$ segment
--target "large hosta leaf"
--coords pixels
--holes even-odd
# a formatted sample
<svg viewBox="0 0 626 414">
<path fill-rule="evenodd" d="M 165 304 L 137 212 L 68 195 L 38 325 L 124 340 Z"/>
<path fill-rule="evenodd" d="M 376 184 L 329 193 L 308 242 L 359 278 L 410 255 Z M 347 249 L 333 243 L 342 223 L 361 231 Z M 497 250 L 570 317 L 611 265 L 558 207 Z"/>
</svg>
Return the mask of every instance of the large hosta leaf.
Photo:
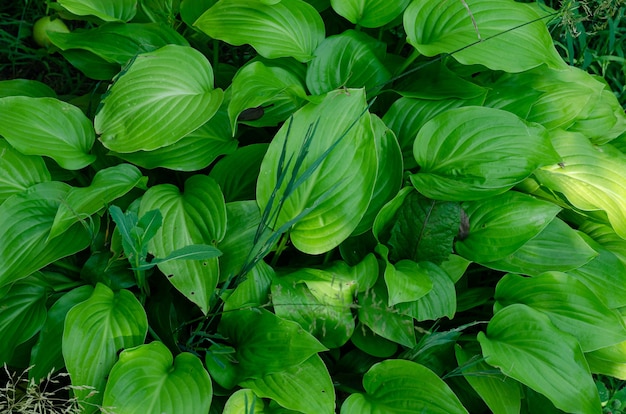
<svg viewBox="0 0 626 414">
<path fill-rule="evenodd" d="M 29 378 L 33 379 L 37 382 L 52 372 L 62 369 L 65 365 L 62 353 L 62 341 L 65 318 L 70 309 L 76 305 L 88 299 L 93 292 L 94 288 L 90 285 L 85 285 L 74 289 L 64 294 L 49 308 L 45 322 L 40 332 L 37 342 L 32 350 L 30 363 L 34 366 L 29 372 Z"/>
<path fill-rule="evenodd" d="M 448 385 L 432 371 L 422 365 L 409 361 L 396 359 L 383 361 L 372 366 L 363 378 L 363 386 L 367 394 L 356 393 L 351 395 L 346 399 L 341 408 L 341 414 L 409 413 L 455 414 L 468 412 Z"/>
<path fill-rule="evenodd" d="M 91 240 L 91 236 L 81 223 L 77 223 L 65 232 L 63 236 L 50 240 L 48 238 L 56 213 L 63 199 L 68 193 L 71 187 L 66 184 L 58 182 L 45 182 L 32 186 L 27 190 L 9 197 L 0 207 L 0 271 L 0 287 L 7 285 L 26 276 L 59 259 L 70 255 L 82 250 L 88 246 Z"/>
<path fill-rule="evenodd" d="M 589 364 L 591 372 L 605 375 L 617 378 L 622 380 L 626 380 L 626 342 L 621 343 L 585 354 L 586 359 Z"/>
<path fill-rule="evenodd" d="M 313 94 L 322 94 L 342 86 L 357 88 L 364 87 L 370 90 L 379 87 L 391 78 L 391 74 L 381 61 L 385 53 L 384 47 L 374 39 L 360 32 L 348 30 L 336 35 L 330 36 L 323 41 L 315 51 L 315 56 L 309 64 L 307 72 L 307 86 Z"/>
<path fill-rule="evenodd" d="M 193 25 L 213 38 L 222 40 L 233 45 L 251 44 L 261 56 L 268 58 L 291 57 L 303 62 L 310 60 L 316 47 L 324 38 L 325 30 L 323 21 L 317 11 L 310 5 L 300 0 L 284 0 L 277 2 L 238 0 L 221 0 L 199 17 Z"/>
<path fill-rule="evenodd" d="M 141 202 L 139 217 L 152 210 L 158 209 L 163 217 L 163 224 L 149 244 L 150 251 L 155 257 L 164 258 L 174 251 L 193 244 L 216 245 L 224 236 L 226 229 L 226 209 L 224 199 L 219 187 L 213 179 L 202 175 L 194 175 L 186 181 L 182 194 L 177 187 L 169 184 L 163 184 L 152 187 L 144 195 Z M 161 263 L 158 266 L 176 288 L 204 312 L 208 312 L 210 299 L 219 279 L 218 258 L 203 260 L 178 260 Z"/>
<path fill-rule="evenodd" d="M 64 360 L 74 386 L 92 386 L 98 392 L 87 401 L 96 405 L 102 402 L 107 377 L 117 358 L 117 352 L 123 349 L 134 347 L 143 343 L 147 334 L 148 326 L 146 314 L 141 304 L 130 291 L 124 290 L 114 292 L 103 284 L 98 284 L 90 298 L 72 308 L 66 316 L 62 347 Z M 73 390 L 80 401 L 86 399 L 91 392 L 88 388 Z M 85 412 L 89 413 L 95 411 L 96 407 L 90 404 L 85 404 Z"/>
<path fill-rule="evenodd" d="M 105 21 L 120 21 L 125 22 L 131 20 L 135 15 L 137 11 L 137 0 L 60 0 L 59 4 L 72 13 L 81 16 L 93 15 Z"/>
<path fill-rule="evenodd" d="M 95 140 L 95 135 L 91 122 L 79 108 L 67 103 L 51 97 L 34 98 L 25 96 L 11 96 L 0 99 L 0 133 L 9 143 L 13 148 L 26 155 L 44 155 L 54 159 L 62 168 L 74 170 L 82 168 L 90 164 L 95 160 L 95 156 L 88 154 Z"/>
<path fill-rule="evenodd" d="M 259 379 L 242 381 L 241 386 L 251 388 L 257 396 L 274 400 L 287 409 L 307 414 L 332 413 L 335 409 L 335 390 L 326 366 L 319 355 L 314 355 L 301 364 L 276 373 L 269 374 Z"/>
<path fill-rule="evenodd" d="M 51 180 L 51 176 L 42 158 L 38 156 L 25 155 L 15 149 L 10 145 L 4 139 L 0 138 L 0 177 L 0 204 L 10 196 L 10 195 L 21 192 L 33 185 Z"/>
<path fill-rule="evenodd" d="M 47 313 L 46 304 L 49 287 L 39 273 L 19 281 L 11 286 L 9 290 L 4 295 L 0 296 L 0 335 L 3 339 L 0 343 L 0 363 L 4 364 L 9 362 L 16 347 L 29 339 L 39 331 L 45 322 Z"/>
<path fill-rule="evenodd" d="M 39 81 L 27 79 L 11 79 L 9 80 L 4 80 L 0 81 L 0 97 L 15 96 L 44 97 L 57 97 L 56 92 L 46 84 Z"/>
<path fill-rule="evenodd" d="M 502 259 L 481 264 L 487 267 L 503 271 L 535 276 L 548 271 L 567 271 L 576 269 L 586 264 L 599 254 L 588 245 L 582 237 L 566 223 L 556 217 L 536 236 L 510 255 Z"/>
<path fill-rule="evenodd" d="M 495 295 L 497 309 L 516 303 L 522 303 L 549 316 L 553 324 L 561 330 L 569 333 L 576 337 L 584 352 L 591 351 L 626 341 L 626 326 L 620 315 L 615 311 L 610 309 L 588 288 L 584 284 L 573 277 L 564 273 L 552 272 L 539 276 L 530 278 L 509 274 L 502 278 L 497 284 Z"/>
<path fill-rule="evenodd" d="M 242 381 L 248 379 L 260 379 L 270 374 L 284 371 L 290 368 L 298 366 L 315 354 L 327 349 L 295 322 L 285 320 L 264 309 L 245 309 L 232 311 L 224 314 L 219 327 L 219 331 L 235 348 L 230 348 L 231 354 L 225 356 L 229 359 L 220 360 L 220 350 L 223 356 L 223 346 L 212 346 L 207 354 L 206 363 L 212 378 L 222 386 L 230 388 Z"/>
<path fill-rule="evenodd" d="M 434 1 L 413 1 L 404 13 L 404 26 L 409 43 L 425 56 L 433 56 L 446 53 L 451 54 L 460 62 L 467 65 L 480 64 L 494 70 L 503 70 L 509 72 L 521 72 L 538 66 L 544 63 L 556 68 L 564 68 L 565 64 L 554 47 L 552 39 L 542 18 L 548 13 L 532 5 L 518 3 L 512 0 L 443 0 L 442 2 Z"/>
<path fill-rule="evenodd" d="M 111 202 L 125 194 L 136 186 L 145 188 L 147 180 L 135 166 L 128 164 L 121 164 L 98 171 L 94 177 L 90 186 L 81 188 L 71 188 L 58 210 L 53 223 L 49 237 L 51 239 L 61 234 L 75 223 L 107 207 Z"/>
<path fill-rule="evenodd" d="M 331 4 L 334 11 L 351 22 L 367 28 L 373 28 L 383 26 L 391 21 L 401 14 L 410 2 L 410 0 L 403 0 L 391 2 L 383 0 L 331 0 Z"/>
<path fill-rule="evenodd" d="M 188 46 L 168 45 L 152 52 L 140 54 L 120 73 L 104 98 L 94 121 L 94 125 L 104 146 L 113 151 L 124 153 L 142 150 L 152 150 L 173 144 L 205 123 L 216 113 L 222 101 L 223 93 L 220 89 L 213 89 L 213 70 L 207 59 L 198 51 Z M 181 65 L 185 67 L 185 71 L 180 71 Z"/>
<path fill-rule="evenodd" d="M 535 175 L 541 184 L 564 195 L 570 203 L 581 210 L 590 211 L 602 210 L 606 213 L 611 224 L 617 234 L 626 239 L 626 188 L 623 184 L 623 179 L 626 175 L 626 155 L 622 153 L 610 145 L 596 146 L 592 145 L 586 137 L 577 133 L 560 132 L 552 135 L 552 143 L 562 159 L 561 163 L 543 167 L 536 171 Z"/>
<path fill-rule="evenodd" d="M 293 244 L 301 251 L 311 254 L 323 253 L 337 246 L 355 230 L 368 207 L 375 184 L 377 169 L 376 150 L 372 128 L 363 90 L 349 89 L 330 92 L 320 104 L 309 104 L 300 109 L 279 131 L 272 141 L 263 161 L 257 185 L 257 199 L 261 208 L 272 221 L 269 225 L 275 230 L 286 231 L 280 227 L 293 225 L 290 234 Z"/>
<path fill-rule="evenodd" d="M 504 194 L 488 199 L 464 203 L 463 207 L 469 219 L 470 227 L 468 236 L 462 240 L 458 240 L 455 245 L 457 253 L 466 259 L 481 263 L 486 263 L 501 259 L 512 254 L 543 231 L 560 211 L 559 207 L 552 203 L 539 200 L 525 194 L 510 191 Z"/>
<path fill-rule="evenodd" d="M 119 414 L 160 413 L 169 413 L 192 414 L 209 412 L 212 396 L 212 385 L 211 380 L 200 359 L 191 353 L 184 352 L 177 355 L 175 359 L 163 343 L 156 341 L 148 344 L 125 350 L 119 355 L 119 360 L 113 367 L 109 376 L 104 394 L 103 405 Z"/>
<path fill-rule="evenodd" d="M 578 341 L 571 335 L 556 328 L 546 315 L 523 304 L 515 304 L 506 307 L 496 314 L 489 323 L 486 334 L 481 332 L 477 335 L 487 363 L 501 369 L 504 374 L 517 380 L 547 397 L 558 408 L 567 412 L 585 414 L 600 413 L 601 409 L 599 396 Z"/>
<path fill-rule="evenodd" d="M 411 176 L 411 181 L 420 192 L 433 199 L 456 201 L 478 199 L 502 193 L 529 176 L 537 168 L 544 165 L 557 163 L 559 159 L 551 144 L 546 130 L 538 124 L 529 123 L 506 111 L 482 107 L 466 107 L 449 110 L 434 117 L 420 129 L 415 139 L 413 151 L 416 160 L 421 168 L 418 173 Z"/>
</svg>

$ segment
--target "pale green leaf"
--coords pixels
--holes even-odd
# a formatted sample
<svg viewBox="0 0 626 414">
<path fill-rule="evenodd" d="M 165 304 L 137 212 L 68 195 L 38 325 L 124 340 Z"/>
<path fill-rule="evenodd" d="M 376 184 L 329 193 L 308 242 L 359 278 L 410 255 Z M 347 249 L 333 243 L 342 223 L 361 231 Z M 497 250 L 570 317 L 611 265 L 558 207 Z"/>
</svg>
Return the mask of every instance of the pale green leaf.
<svg viewBox="0 0 626 414">
<path fill-rule="evenodd" d="M 265 408 L 265 402 L 250 389 L 240 389 L 231 394 L 226 402 L 223 409 L 222 414 L 239 414 L 243 413 L 250 414 L 268 414 L 268 412 Z"/>
<path fill-rule="evenodd" d="M 307 88 L 314 94 L 321 95 L 339 87 L 360 88 L 365 88 L 369 91 L 378 89 L 391 78 L 391 74 L 382 62 L 381 54 L 376 52 L 380 45 L 376 40 L 361 32 L 348 30 L 336 35 L 326 37 L 315 51 L 314 57 L 309 63 L 306 76 Z"/>
<path fill-rule="evenodd" d="M 57 212 L 49 236 L 50 240 L 64 232 L 75 223 L 85 219 L 95 213 L 106 208 L 111 202 L 127 193 L 136 186 L 145 188 L 147 180 L 135 166 L 128 164 L 121 164 L 98 171 L 95 175 L 90 186 L 79 188 L 72 188 L 62 202 Z"/>
<path fill-rule="evenodd" d="M 64 360 L 74 386 L 92 386 L 99 392 L 89 399 L 89 403 L 98 404 L 102 402 L 107 377 L 116 360 L 118 351 L 140 345 L 144 342 L 148 329 L 148 324 L 146 314 L 141 304 L 130 291 L 124 290 L 114 292 L 103 284 L 98 284 L 89 299 L 73 307 L 67 314 L 64 327 L 62 348 Z M 89 394 L 90 389 L 74 389 L 76 397 L 83 401 Z M 96 407 L 90 404 L 85 404 L 85 413 L 95 412 Z"/>
<path fill-rule="evenodd" d="M 583 351 L 587 352 L 617 344 L 626 340 L 626 326 L 620 315 L 615 311 L 608 308 L 589 288 L 572 276 L 557 272 L 551 272 L 540 276 L 529 278 L 511 274 L 504 276 L 497 284 L 495 294 L 496 310 L 515 303 L 522 303 L 547 315 L 555 326 L 561 330 L 572 334 L 579 342 Z"/>
<path fill-rule="evenodd" d="M 175 359 L 163 343 L 156 341 L 125 350 L 119 355 L 119 360 L 112 368 L 107 382 L 103 404 L 107 408 L 114 409 L 116 414 L 171 413 L 190 414 L 205 413 L 209 411 L 213 394 L 211 380 L 200 359 L 196 356 L 187 352 L 179 353 Z"/>
<path fill-rule="evenodd" d="M 33 185 L 51 180 L 51 176 L 43 160 L 40 156 L 30 155 L 25 155 L 15 149 L 10 145 L 4 139 L 0 138 L 0 204 L 13 194 L 21 192 Z"/>
<path fill-rule="evenodd" d="M 554 47 L 553 42 L 545 22 L 546 13 L 531 5 L 518 3 L 512 0 L 444 0 L 440 2 L 434 1 L 413 1 L 405 11 L 403 20 L 408 42 L 422 54 L 429 56 L 444 54 L 452 54 L 455 59 L 464 65 L 481 64 L 493 70 L 501 70 L 509 72 L 521 72 L 544 64 L 556 68 L 565 68 L 565 64 Z"/>
<path fill-rule="evenodd" d="M 242 381 L 240 386 L 252 389 L 257 396 L 264 398 L 270 398 L 285 408 L 307 414 L 331 413 L 335 411 L 335 390 L 328 369 L 319 355 L 313 355 L 301 364 L 276 373 L 269 374 L 258 379 Z"/>
<path fill-rule="evenodd" d="M 584 354 L 590 367 L 591 372 L 617 378 L 626 381 L 626 342 L 621 342 L 621 343 L 608 347 Z"/>
<path fill-rule="evenodd" d="M 247 44 L 252 45 L 260 55 L 267 58 L 292 57 L 302 62 L 310 61 L 314 51 L 320 42 L 324 39 L 325 31 L 324 24 L 318 12 L 310 5 L 300 0 L 283 0 L 272 5 L 261 1 L 235 0 L 221 0 L 199 17 L 193 25 L 210 36 L 236 46 Z"/>
<path fill-rule="evenodd" d="M 220 189 L 213 179 L 203 175 L 195 175 L 186 180 L 184 190 L 181 194 L 178 188 L 170 184 L 163 184 L 152 187 L 143 195 L 138 216 L 155 209 L 160 211 L 163 218 L 163 225 L 149 243 L 149 250 L 156 258 L 165 258 L 174 251 L 193 244 L 216 245 L 223 239 L 226 229 L 226 206 Z M 172 261 L 158 264 L 159 269 L 167 276 L 169 281 L 186 297 L 201 308 L 204 313 L 208 312 L 210 299 L 218 282 L 219 275 L 218 258 L 202 260 Z"/>
<path fill-rule="evenodd" d="M 561 209 L 555 204 L 545 201 L 539 200 L 525 194 L 510 191 L 498 196 L 483 200 L 464 203 L 463 208 L 469 218 L 470 228 L 468 236 L 463 240 L 457 240 L 455 247 L 457 253 L 466 259 L 480 263 L 486 263 L 502 259 L 514 253 L 528 242 L 539 235 L 552 221 Z"/>
<path fill-rule="evenodd" d="M 137 11 L 137 0 L 59 0 L 58 3 L 67 10 L 72 13 L 81 16 L 95 16 L 105 21 L 117 21 L 126 22 L 132 19 L 135 15 Z"/>
<path fill-rule="evenodd" d="M 557 407 L 567 412 L 584 414 L 601 413 L 601 407 L 597 391 L 578 341 L 571 335 L 556 328 L 546 315 L 523 304 L 515 304 L 506 307 L 496 314 L 489 323 L 486 334 L 481 331 L 477 336 L 487 362 L 491 365 L 500 368 L 504 374 L 515 379 L 548 398 Z"/>
<path fill-rule="evenodd" d="M 56 372 L 65 367 L 65 363 L 62 353 L 62 341 L 65 318 L 70 309 L 76 305 L 88 299 L 94 291 L 92 285 L 84 285 L 69 291 L 62 296 L 49 308 L 45 322 L 40 332 L 38 340 L 32 350 L 30 362 L 33 366 L 29 373 L 29 378 L 37 382 L 52 372 Z"/>
<path fill-rule="evenodd" d="M 626 175 L 626 155 L 617 150 L 609 144 L 598 146 L 592 145 L 586 137 L 577 133 L 560 132 L 552 135 L 552 143 L 562 159 L 560 163 L 543 167 L 535 172 L 535 176 L 542 185 L 565 196 L 569 202 L 577 208 L 586 211 L 604 211 L 616 233 L 626 239 L 626 188 L 623 184 L 623 179 Z"/>
<path fill-rule="evenodd" d="M 586 233 L 588 235 L 598 243 L 618 257 L 626 265 L 626 240 L 622 238 L 615 232 L 611 226 L 606 223 L 597 222 L 592 220 L 587 220 L 579 225 L 579 231 Z"/>
<path fill-rule="evenodd" d="M 547 131 L 538 124 L 529 123 L 506 111 L 483 107 L 466 107 L 449 110 L 434 117 L 419 130 L 413 148 L 415 159 L 420 167 L 419 173 L 411 175 L 411 181 L 418 190 L 429 198 L 452 201 L 473 200 L 501 194 L 526 178 L 538 167 L 558 162 L 558 156 L 552 147 Z"/>
<path fill-rule="evenodd" d="M 72 188 L 68 184 L 53 181 L 34 185 L 25 191 L 9 197 L 0 207 L 0 241 L 0 287 L 5 286 L 25 277 L 51 263 L 59 259 L 81 251 L 89 245 L 91 238 L 88 230 L 83 227 L 81 223 L 76 224 L 66 231 L 63 236 L 48 241 L 48 237 L 54 218 L 62 200 Z"/>
<path fill-rule="evenodd" d="M 223 91 L 213 88 L 213 70 L 207 59 L 198 51 L 188 46 L 168 45 L 152 52 L 140 54 L 120 73 L 102 101 L 98 112 L 95 117 L 94 126 L 104 146 L 112 151 L 127 153 L 142 150 L 154 150 L 177 142 L 207 122 L 217 111 L 223 99 Z M 180 70 L 181 65 L 185 67 L 184 71 Z"/>
<path fill-rule="evenodd" d="M 356 24 L 363 27 L 372 28 L 380 27 L 389 23 L 401 14 L 410 2 L 410 0 L 402 0 L 391 2 L 383 0 L 331 0 L 331 5 L 334 11 L 352 23 Z"/>
<path fill-rule="evenodd" d="M 337 246 L 355 230 L 366 211 L 374 188 L 377 170 L 375 141 L 363 90 L 351 89 L 330 92 L 319 104 L 308 104 L 295 113 L 293 117 L 283 125 L 272 141 L 263 161 L 257 185 L 257 199 L 262 210 L 272 221 L 266 224 L 277 230 L 282 226 L 294 223 L 290 233 L 291 240 L 296 248 L 310 254 L 324 253 Z"/>
<path fill-rule="evenodd" d="M 567 271 L 576 269 L 584 265 L 597 256 L 597 252 L 591 248 L 577 232 L 559 218 L 555 218 L 536 236 L 510 255 L 497 261 L 482 262 L 483 266 L 503 271 L 535 276 L 547 271 Z"/>
<path fill-rule="evenodd" d="M 68 103 L 50 97 L 36 98 L 22 96 L 0 97 L 0 133 L 9 143 L 13 148 L 26 155 L 44 155 L 53 159 L 63 168 L 73 170 L 81 169 L 92 163 L 97 158 L 89 153 L 95 139 L 94 131 L 91 122 L 80 109 Z"/>
<path fill-rule="evenodd" d="M 443 380 L 430 370 L 422 365 L 410 361 L 395 359 L 390 359 L 376 364 L 370 368 L 363 378 L 363 384 L 366 394 L 354 393 L 346 399 L 341 408 L 341 414 L 361 414 L 392 413 L 403 414 L 418 413 L 447 414 L 468 413 L 454 393 Z"/>
<path fill-rule="evenodd" d="M 19 281 L 12 285 L 6 294 L 0 296 L 0 335 L 3 339 L 0 343 L 0 364 L 5 364 L 9 362 L 17 346 L 34 336 L 43 327 L 47 315 L 46 302 L 49 291 L 49 287 L 38 273 L 30 277 Z"/>
</svg>

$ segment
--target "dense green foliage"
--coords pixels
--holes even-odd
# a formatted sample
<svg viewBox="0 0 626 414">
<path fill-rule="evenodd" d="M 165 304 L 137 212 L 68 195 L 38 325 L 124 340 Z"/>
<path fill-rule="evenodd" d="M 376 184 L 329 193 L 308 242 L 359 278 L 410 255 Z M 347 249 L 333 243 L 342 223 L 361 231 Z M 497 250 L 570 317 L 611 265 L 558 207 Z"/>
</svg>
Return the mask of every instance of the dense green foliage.
<svg viewBox="0 0 626 414">
<path fill-rule="evenodd" d="M 44 83 L 30 79 L 0 80 L 0 338 L 0 361 L 38 381 L 53 371 L 67 370 L 82 412 L 149 413 L 528 413 L 599 413 L 621 403 L 617 380 L 626 380 L 626 119 L 623 107 L 623 78 L 574 40 L 572 28 L 582 27 L 571 4 L 556 11 L 546 4 L 496 0 L 317 0 L 60 0 L 49 4 L 51 15 L 67 20 L 71 31 L 49 31 L 49 53 L 65 58 L 92 87 L 88 95 L 60 95 Z M 610 30 L 615 40 L 623 8 L 603 11 L 607 24 L 594 23 L 594 30 Z M 549 29 L 563 30 L 565 59 L 559 54 Z M 601 374 L 614 389 L 594 381 Z"/>
</svg>

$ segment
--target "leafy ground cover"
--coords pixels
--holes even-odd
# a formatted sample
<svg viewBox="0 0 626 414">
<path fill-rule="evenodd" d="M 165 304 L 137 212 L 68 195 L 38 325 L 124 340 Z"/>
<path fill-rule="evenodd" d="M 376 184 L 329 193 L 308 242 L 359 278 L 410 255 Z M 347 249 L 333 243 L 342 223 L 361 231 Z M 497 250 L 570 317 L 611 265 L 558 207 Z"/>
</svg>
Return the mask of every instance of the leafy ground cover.
<svg viewBox="0 0 626 414">
<path fill-rule="evenodd" d="M 624 411 L 626 370 L 626 117 L 624 110 L 624 6 L 619 2 L 524 3 L 505 0 L 372 1 L 230 0 L 135 1 L 61 0 L 47 6 L 15 3 L 2 10 L 6 60 L 0 84 L 0 355 L 9 380 L 0 390 L 0 412 L 32 412 L 38 406 L 53 412 L 290 413 L 592 413 Z M 47 31 L 49 46 L 40 48 L 30 38 L 34 21 L 45 14 L 65 21 L 69 31 Z"/>
</svg>

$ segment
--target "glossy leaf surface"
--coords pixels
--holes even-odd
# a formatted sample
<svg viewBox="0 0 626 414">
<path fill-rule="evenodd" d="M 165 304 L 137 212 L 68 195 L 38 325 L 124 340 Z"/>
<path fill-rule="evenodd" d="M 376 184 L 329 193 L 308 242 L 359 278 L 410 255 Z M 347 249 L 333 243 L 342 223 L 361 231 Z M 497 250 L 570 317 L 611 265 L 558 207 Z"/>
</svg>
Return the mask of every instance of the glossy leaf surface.
<svg viewBox="0 0 626 414">
<path fill-rule="evenodd" d="M 352 23 L 369 28 L 373 28 L 383 26 L 391 21 L 401 14 L 410 2 L 410 0 L 402 0 L 390 3 L 384 0 L 331 0 L 331 4 L 334 11 Z"/>
<path fill-rule="evenodd" d="M 0 158 L 0 203 L 13 194 L 21 192 L 33 185 L 51 180 L 51 176 L 42 158 L 34 155 L 25 155 L 15 149 L 6 141 L 0 138 L 0 152 L 2 155 Z"/>
<path fill-rule="evenodd" d="M 130 20 L 135 16 L 137 9 L 137 0 L 88 0 L 84 1 L 80 0 L 62 0 L 58 3 L 72 13 L 81 16 L 93 15 L 105 21 L 120 21 L 125 22 Z"/>
</svg>

